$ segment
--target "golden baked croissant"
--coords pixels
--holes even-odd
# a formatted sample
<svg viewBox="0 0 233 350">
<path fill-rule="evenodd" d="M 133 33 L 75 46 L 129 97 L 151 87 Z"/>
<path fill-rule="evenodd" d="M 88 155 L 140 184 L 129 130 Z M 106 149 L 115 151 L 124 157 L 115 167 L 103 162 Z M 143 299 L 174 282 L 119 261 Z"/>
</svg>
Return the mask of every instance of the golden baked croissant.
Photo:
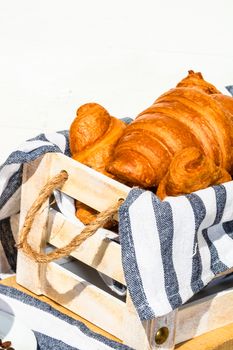
<svg viewBox="0 0 233 350">
<path fill-rule="evenodd" d="M 212 159 L 204 155 L 200 149 L 195 147 L 189 147 L 182 150 L 175 155 L 170 164 L 168 171 L 164 177 L 160 182 L 156 194 L 162 199 L 169 195 L 176 196 L 186 193 L 190 193 L 200 189 L 201 188 L 205 188 L 211 185 L 214 185 L 226 182 L 231 180 L 231 177 L 225 169 L 217 166 Z"/>
<path fill-rule="evenodd" d="M 204 80 L 202 74 L 199 72 L 195 73 L 193 70 L 189 70 L 188 75 L 188 76 L 183 79 L 178 83 L 176 87 L 195 87 L 204 91 L 205 93 L 210 94 L 220 94 L 222 93 L 218 90 L 217 90 L 215 86 Z"/>
<path fill-rule="evenodd" d="M 159 97 L 152 106 L 141 113 L 125 130 L 114 151 L 112 159 L 106 169 L 120 179 L 129 183 L 143 187 L 158 187 L 158 194 L 162 197 L 168 194 L 173 195 L 186 193 L 231 179 L 229 172 L 232 172 L 233 164 L 232 148 L 233 144 L 233 109 L 232 104 L 233 98 L 221 94 L 215 87 L 204 80 L 201 74 L 190 71 L 188 76 L 175 87 Z M 183 170 L 180 171 L 179 164 Z"/>
<path fill-rule="evenodd" d="M 88 103 L 81 106 L 77 111 L 77 115 L 70 127 L 70 149 L 72 158 L 95 169 L 102 173 L 106 173 L 105 167 L 108 163 L 113 151 L 114 146 L 122 134 L 126 126 L 124 122 L 114 117 L 110 116 L 106 109 L 96 103 Z"/>
<path fill-rule="evenodd" d="M 77 111 L 77 115 L 70 127 L 69 137 L 71 154 L 72 158 L 94 169 L 111 177 L 115 177 L 106 171 L 105 167 L 112 155 L 112 153 L 116 143 L 122 134 L 126 126 L 126 124 L 122 121 L 109 115 L 109 112 L 100 105 L 96 103 L 89 103 L 81 106 Z M 76 216 L 85 224 L 87 224 L 95 218 L 96 212 L 94 209 L 90 208 L 84 204 L 77 201 L 76 204 Z"/>
</svg>

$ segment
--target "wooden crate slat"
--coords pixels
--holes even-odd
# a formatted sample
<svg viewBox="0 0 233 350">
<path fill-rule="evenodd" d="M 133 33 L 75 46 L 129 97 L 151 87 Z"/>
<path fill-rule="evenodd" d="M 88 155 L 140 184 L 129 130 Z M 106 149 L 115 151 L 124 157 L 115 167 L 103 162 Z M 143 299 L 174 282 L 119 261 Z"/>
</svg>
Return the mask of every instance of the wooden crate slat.
<svg viewBox="0 0 233 350">
<path fill-rule="evenodd" d="M 117 237 L 117 235 L 110 231 L 103 229 L 99 229 L 93 236 L 89 238 L 70 255 L 92 267 L 123 284 L 125 284 L 125 281 L 123 269 L 121 261 L 121 248 L 119 244 L 108 239 L 108 237 Z M 83 227 L 70 222 L 60 213 L 52 209 L 49 214 L 49 219 L 48 230 L 49 234 L 48 239 L 49 243 L 58 248 L 62 247 L 70 242 L 72 238 L 82 231 Z"/>
<path fill-rule="evenodd" d="M 28 164 L 24 164 L 22 185 L 19 229 L 21 229 L 24 223 L 26 215 L 32 204 L 36 200 L 41 189 L 47 182 L 49 179 L 49 172 L 45 170 L 50 168 L 51 161 L 50 157 L 41 157 Z M 41 290 L 42 278 L 44 266 L 35 262 L 22 252 L 22 250 L 18 250 L 17 263 L 16 281 L 37 295 L 42 294 Z M 39 252 L 45 247 L 47 231 L 46 229 L 49 209 L 49 201 L 47 200 L 42 206 L 36 216 L 29 234 L 28 239 L 29 244 L 38 252 Z"/>
<path fill-rule="evenodd" d="M 213 295 L 208 296 L 183 306 L 179 310 L 177 319 L 176 344 L 195 337 L 202 334 L 223 326 L 233 322 L 233 288 L 231 288 Z"/>
<path fill-rule="evenodd" d="M 125 311 L 125 303 L 88 282 L 69 271 L 68 271 L 63 267 L 53 262 L 49 263 L 44 271 L 43 282 L 43 295 L 44 295 L 50 298 L 101 328 L 121 339 L 122 331 L 122 322 Z"/>
<path fill-rule="evenodd" d="M 90 168 L 62 154 L 57 153 L 55 154 L 46 155 L 51 158 L 51 165 L 49 169 L 51 177 L 63 170 L 67 170 L 69 177 L 62 189 L 63 192 L 74 198 L 99 211 L 102 211 L 107 209 L 121 198 L 125 198 L 130 190 L 128 186 L 122 184 Z"/>
<path fill-rule="evenodd" d="M 122 338 L 124 343 L 136 350 L 158 350 L 156 349 L 165 350 L 174 350 L 175 329 L 177 314 L 177 310 L 173 311 L 168 314 L 149 321 L 141 321 L 138 315 L 129 293 L 127 293 L 126 304 L 126 310 L 124 322 L 128 327 L 124 327 Z M 169 330 L 168 339 L 162 344 L 156 344 L 155 340 L 155 336 L 157 332 L 161 327 L 167 327 Z"/>
</svg>

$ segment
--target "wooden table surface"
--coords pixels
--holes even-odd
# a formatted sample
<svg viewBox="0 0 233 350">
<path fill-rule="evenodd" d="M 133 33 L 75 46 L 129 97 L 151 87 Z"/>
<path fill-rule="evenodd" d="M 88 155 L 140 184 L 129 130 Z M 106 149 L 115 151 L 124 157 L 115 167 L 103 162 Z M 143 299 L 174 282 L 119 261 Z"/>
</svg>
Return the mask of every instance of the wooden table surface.
<svg viewBox="0 0 233 350">
<path fill-rule="evenodd" d="M 174 349 L 185 350 L 233 350 L 233 324 L 231 324 L 215 330 L 185 342 L 185 343 L 177 345 Z M 54 308 L 63 313 L 75 319 L 79 320 L 88 326 L 92 330 L 111 339 L 116 341 L 121 342 L 120 340 L 89 322 L 81 317 L 53 301 L 44 296 L 38 296 L 32 293 L 18 284 L 16 283 L 15 276 L 0 281 L 0 283 L 4 285 L 13 287 L 36 298 L 49 304 Z"/>
</svg>

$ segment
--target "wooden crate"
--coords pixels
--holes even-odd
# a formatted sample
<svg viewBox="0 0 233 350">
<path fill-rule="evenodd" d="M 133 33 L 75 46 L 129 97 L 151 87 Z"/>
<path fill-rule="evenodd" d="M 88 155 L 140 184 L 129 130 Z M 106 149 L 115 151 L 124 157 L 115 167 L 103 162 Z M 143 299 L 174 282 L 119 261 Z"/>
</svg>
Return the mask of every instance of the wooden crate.
<svg viewBox="0 0 233 350">
<path fill-rule="evenodd" d="M 86 278 L 68 270 L 63 265 L 53 262 L 46 264 L 36 263 L 20 250 L 18 252 L 16 282 L 38 295 L 44 295 L 83 317 L 118 338 L 124 343 L 137 350 L 165 349 L 170 350 L 177 344 L 209 331 L 233 322 L 233 288 L 229 287 L 198 299 L 185 305 L 169 314 L 150 321 L 141 322 L 134 307 L 128 292 L 124 301 L 89 281 L 89 277 Z M 105 210 L 120 198 L 126 198 L 130 188 L 101 174 L 86 166 L 67 157 L 62 154 L 49 153 L 44 156 L 24 166 L 22 192 L 21 197 L 20 228 L 23 226 L 26 214 L 42 188 L 47 182 L 51 178 L 62 170 L 66 170 L 69 177 L 62 189 L 64 193 L 99 211 Z M 71 254 L 78 264 L 84 264 L 125 285 L 124 275 L 121 260 L 121 248 L 119 243 L 110 239 L 116 237 L 116 233 L 100 228 L 93 236 L 88 239 Z M 48 199 L 40 209 L 35 219 L 29 234 L 28 241 L 37 252 L 43 251 L 47 243 L 58 248 L 62 247 L 67 243 L 83 229 L 80 225 L 67 220 L 60 212 L 50 208 Z"/>
</svg>

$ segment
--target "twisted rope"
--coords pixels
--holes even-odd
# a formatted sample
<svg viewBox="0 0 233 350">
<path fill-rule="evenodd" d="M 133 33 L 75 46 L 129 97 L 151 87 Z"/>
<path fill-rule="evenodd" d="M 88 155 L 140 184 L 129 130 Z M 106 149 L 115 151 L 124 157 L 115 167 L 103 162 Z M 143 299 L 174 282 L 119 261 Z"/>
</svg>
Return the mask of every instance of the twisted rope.
<svg viewBox="0 0 233 350">
<path fill-rule="evenodd" d="M 115 214 L 117 213 L 120 206 L 124 200 L 122 199 L 118 200 L 118 202 L 113 205 L 106 210 L 98 214 L 95 220 L 88 225 L 65 246 L 61 248 L 57 248 L 52 251 L 48 253 L 38 252 L 34 250 L 28 242 L 28 236 L 32 226 L 34 220 L 37 213 L 40 209 L 43 204 L 51 195 L 55 189 L 60 189 L 64 184 L 68 178 L 68 175 L 66 171 L 61 171 L 61 172 L 48 181 L 46 185 L 42 188 L 37 198 L 32 205 L 28 212 L 26 216 L 25 221 L 20 233 L 20 241 L 17 247 L 34 260 L 39 263 L 47 263 L 63 257 L 67 256 L 79 246 L 88 238 L 92 236 L 97 230 L 105 225 L 105 223 L 112 219 Z"/>
</svg>

